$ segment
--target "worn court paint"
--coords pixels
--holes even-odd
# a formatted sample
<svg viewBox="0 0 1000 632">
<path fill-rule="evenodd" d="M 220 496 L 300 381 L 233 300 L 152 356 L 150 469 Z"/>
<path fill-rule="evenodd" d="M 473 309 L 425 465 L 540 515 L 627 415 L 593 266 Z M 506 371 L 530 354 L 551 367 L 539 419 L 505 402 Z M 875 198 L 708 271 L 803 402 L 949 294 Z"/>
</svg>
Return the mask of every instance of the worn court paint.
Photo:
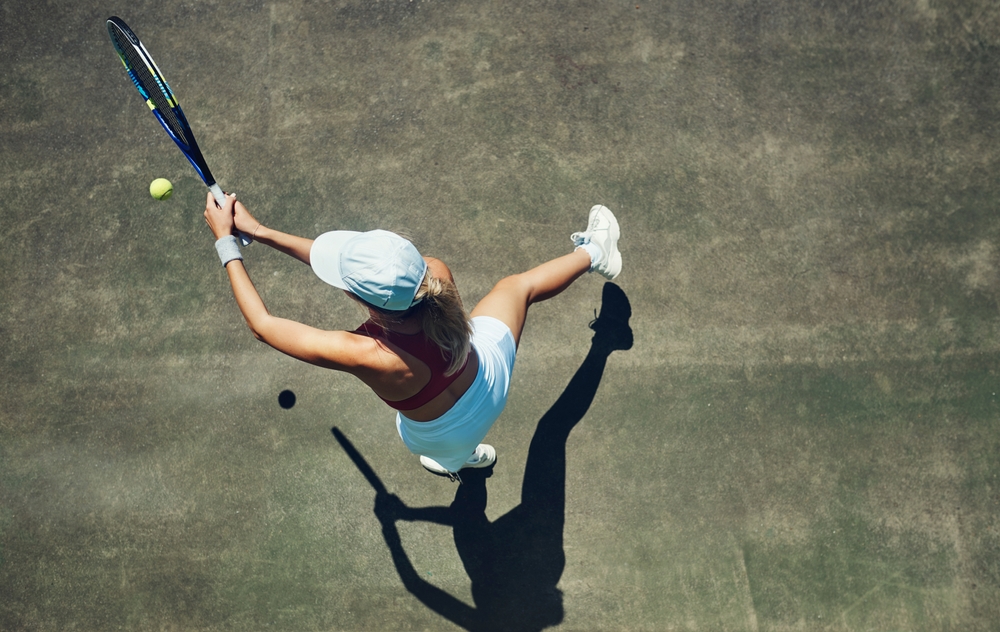
<svg viewBox="0 0 1000 632">
<path fill-rule="evenodd" d="M 618 282 L 633 306 L 634 348 L 611 354 L 593 403 L 567 440 L 562 629 L 580 630 L 990 630 L 1000 618 L 998 367 L 1000 312 L 997 121 L 1000 14 L 990 2 L 592 2 L 282 1 L 93 3 L 60 1 L 0 5 L 0 298 L 0 628 L 39 630 L 456 629 L 404 588 L 372 511 L 374 493 L 334 442 L 329 427 L 342 427 L 392 491 L 412 507 L 448 505 L 456 487 L 424 473 L 397 440 L 388 409 L 348 379 L 295 363 L 251 340 L 233 303 L 201 216 L 206 191 L 134 94 L 107 39 L 103 19 L 118 13 L 140 32 L 179 95 L 213 170 L 266 224 L 310 236 L 334 228 L 399 230 L 450 263 L 469 306 L 499 278 L 566 251 L 592 203 L 608 204 L 621 218 L 625 269 Z M 536 425 L 584 361 L 603 282 L 586 277 L 557 299 L 534 308 L 519 355 L 511 404 L 490 437 L 500 454 L 485 516 L 496 521 L 520 504 L 523 466 Z M 255 245 L 244 252 L 253 278 L 273 312 L 325 327 L 355 326 L 359 312 L 300 265 Z M 405 550 L 421 577 L 472 606 L 469 578 L 447 526 L 407 521 L 398 525 Z M 170 202 L 150 201 L 145 186 L 156 176 L 176 183 Z M 296 406 L 282 410 L 276 396 L 294 390 Z"/>
</svg>

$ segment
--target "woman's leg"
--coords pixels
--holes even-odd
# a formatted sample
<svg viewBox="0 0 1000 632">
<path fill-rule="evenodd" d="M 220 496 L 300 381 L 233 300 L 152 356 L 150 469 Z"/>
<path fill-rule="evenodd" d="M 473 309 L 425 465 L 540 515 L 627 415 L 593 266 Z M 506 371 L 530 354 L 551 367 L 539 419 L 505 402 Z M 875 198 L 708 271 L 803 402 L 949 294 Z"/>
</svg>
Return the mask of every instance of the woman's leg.
<svg viewBox="0 0 1000 632">
<path fill-rule="evenodd" d="M 481 316 L 490 316 L 504 322 L 510 329 L 516 342 L 518 342 L 525 322 L 528 308 L 531 304 L 552 298 L 560 293 L 591 268 L 591 256 L 582 248 L 545 263 L 526 272 L 502 279 L 477 305 L 471 313 L 472 317 Z"/>
<path fill-rule="evenodd" d="M 563 291 L 585 272 L 592 269 L 610 280 L 615 278 L 621 271 L 622 261 L 617 246 L 619 235 L 619 226 L 612 212 L 602 205 L 594 205 L 590 211 L 587 231 L 572 234 L 571 239 L 579 248 L 571 253 L 545 263 L 524 273 L 511 276 L 501 280 L 487 296 L 483 298 L 472 312 L 472 316 L 490 316 L 504 322 L 510 329 L 517 344 L 523 329 L 528 308 L 531 304 L 552 298 Z"/>
</svg>

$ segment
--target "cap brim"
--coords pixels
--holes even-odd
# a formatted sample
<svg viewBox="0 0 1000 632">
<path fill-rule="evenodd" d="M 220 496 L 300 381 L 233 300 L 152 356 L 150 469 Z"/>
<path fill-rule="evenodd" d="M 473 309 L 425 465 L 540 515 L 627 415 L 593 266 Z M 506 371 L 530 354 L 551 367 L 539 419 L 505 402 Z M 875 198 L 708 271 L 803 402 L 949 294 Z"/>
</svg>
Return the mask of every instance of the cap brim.
<svg viewBox="0 0 1000 632">
<path fill-rule="evenodd" d="M 340 267 L 341 252 L 345 244 L 351 239 L 362 233 L 355 231 L 331 231 L 321 235 L 314 240 L 310 252 L 310 264 L 315 274 L 324 282 L 340 289 L 348 289 L 342 277 Z"/>
</svg>

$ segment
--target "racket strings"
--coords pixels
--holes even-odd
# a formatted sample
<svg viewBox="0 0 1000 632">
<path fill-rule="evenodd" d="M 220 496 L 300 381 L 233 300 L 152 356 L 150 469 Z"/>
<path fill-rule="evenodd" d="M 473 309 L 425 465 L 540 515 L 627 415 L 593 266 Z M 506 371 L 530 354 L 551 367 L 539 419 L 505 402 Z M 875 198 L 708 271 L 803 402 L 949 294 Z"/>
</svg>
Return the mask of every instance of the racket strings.
<svg viewBox="0 0 1000 632">
<path fill-rule="evenodd" d="M 117 28 L 111 29 L 116 48 L 124 57 L 129 71 L 137 85 L 152 103 L 163 118 L 170 130 L 174 134 L 186 145 L 191 144 L 184 127 L 174 112 L 172 100 L 172 96 L 163 80 L 154 75 L 143 56 L 137 51 L 135 47 Z"/>
</svg>

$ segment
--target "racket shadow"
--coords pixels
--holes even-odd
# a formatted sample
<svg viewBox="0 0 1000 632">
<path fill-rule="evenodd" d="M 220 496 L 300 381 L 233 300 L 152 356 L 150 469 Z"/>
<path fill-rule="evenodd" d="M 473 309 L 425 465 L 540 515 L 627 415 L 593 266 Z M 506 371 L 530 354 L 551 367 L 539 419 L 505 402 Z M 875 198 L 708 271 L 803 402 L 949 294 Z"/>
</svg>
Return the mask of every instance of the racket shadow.
<svg viewBox="0 0 1000 632">
<path fill-rule="evenodd" d="M 528 452 L 520 505 L 492 523 L 485 514 L 488 498 L 486 482 L 493 470 L 464 470 L 454 500 L 449 506 L 414 508 L 406 506 L 399 498 L 376 485 L 375 512 L 398 573 L 406 589 L 430 609 L 468 631 L 504 630 L 509 631 L 540 630 L 560 623 L 564 617 L 563 595 L 557 586 L 566 565 L 563 538 L 565 519 L 566 445 L 570 432 L 583 419 L 595 396 L 611 351 L 630 349 L 634 340 L 628 322 L 631 311 L 625 292 L 610 282 L 604 288 L 601 316 L 590 325 L 595 333 L 587 356 L 559 398 L 539 421 Z M 470 581 L 475 608 L 426 581 L 413 566 L 402 545 L 397 522 L 420 520 L 452 527 L 456 547 Z"/>
</svg>

